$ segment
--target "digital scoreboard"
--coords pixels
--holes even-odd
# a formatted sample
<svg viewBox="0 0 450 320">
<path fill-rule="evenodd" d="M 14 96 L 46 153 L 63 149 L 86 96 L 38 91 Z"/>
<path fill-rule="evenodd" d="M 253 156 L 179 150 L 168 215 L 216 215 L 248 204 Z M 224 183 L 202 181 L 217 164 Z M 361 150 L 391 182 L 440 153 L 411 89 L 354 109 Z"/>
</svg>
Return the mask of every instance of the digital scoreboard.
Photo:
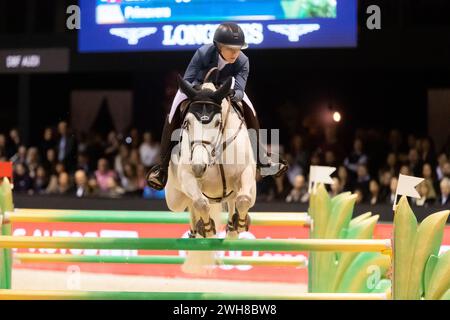
<svg viewBox="0 0 450 320">
<path fill-rule="evenodd" d="M 184 0 L 80 0 L 81 10 L 81 29 L 79 33 L 79 52 L 138 51 L 190 50 L 211 42 L 215 31 L 220 22 L 230 21 L 237 22 L 243 29 L 250 48 L 355 47 L 357 42 L 357 0 Z"/>
</svg>

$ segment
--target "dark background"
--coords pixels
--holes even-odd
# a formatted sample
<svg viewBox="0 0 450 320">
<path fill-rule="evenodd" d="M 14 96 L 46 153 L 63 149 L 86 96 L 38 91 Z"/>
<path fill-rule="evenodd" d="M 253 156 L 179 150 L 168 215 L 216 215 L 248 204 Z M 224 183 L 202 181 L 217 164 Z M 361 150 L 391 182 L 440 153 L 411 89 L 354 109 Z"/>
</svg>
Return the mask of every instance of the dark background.
<svg viewBox="0 0 450 320">
<path fill-rule="evenodd" d="M 352 138 L 355 128 L 395 128 L 420 135 L 427 134 L 427 90 L 431 88 L 448 87 L 450 83 L 450 2 L 445 0 L 386 0 L 382 1 L 359 1 L 359 26 L 358 47 L 354 49 L 326 49 L 246 50 L 251 62 L 251 71 L 247 90 L 259 113 L 263 128 L 283 128 L 283 120 L 277 110 L 290 106 L 295 109 L 295 116 L 299 119 L 325 105 L 342 112 L 343 118 L 341 134 Z M 18 125 L 26 142 L 35 143 L 45 125 L 53 125 L 59 120 L 68 119 L 70 91 L 77 89 L 131 89 L 134 93 L 134 116 L 136 128 L 143 130 L 151 130 L 158 136 L 161 132 L 165 106 L 164 93 L 166 76 L 173 71 L 183 72 L 193 52 L 167 52 L 77 54 L 77 32 L 65 29 L 66 7 L 77 2 L 68 0 L 44 0 L 12 1 L 0 0 L 0 48 L 22 48 L 67 47 L 71 49 L 71 72 L 67 74 L 0 75 L 1 104 L 0 121 L 3 131 Z M 381 7 L 382 30 L 367 30 L 365 22 L 367 18 L 366 7 L 374 3 Z M 24 86 L 30 88 L 30 97 L 21 97 L 18 92 Z M 28 111 L 18 107 L 25 103 L 20 99 L 29 99 L 30 107 Z M 29 112 L 29 125 L 23 122 L 25 118 L 17 113 Z M 287 139 L 287 131 L 281 139 Z"/>
</svg>

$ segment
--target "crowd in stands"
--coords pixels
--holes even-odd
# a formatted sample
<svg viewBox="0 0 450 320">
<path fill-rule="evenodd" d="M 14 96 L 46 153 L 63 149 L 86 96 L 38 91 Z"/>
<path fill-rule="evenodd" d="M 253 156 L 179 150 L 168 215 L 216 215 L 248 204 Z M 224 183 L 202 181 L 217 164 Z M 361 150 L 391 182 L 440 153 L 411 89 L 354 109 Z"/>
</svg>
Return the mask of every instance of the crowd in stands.
<svg viewBox="0 0 450 320">
<path fill-rule="evenodd" d="M 417 188 L 421 198 L 412 200 L 416 206 L 448 206 L 450 202 L 450 160 L 449 142 L 440 150 L 435 150 L 433 141 L 428 137 L 417 137 L 413 134 L 405 135 L 396 130 L 385 133 L 375 130 L 357 130 L 350 150 L 345 149 L 345 145 L 338 137 L 336 127 L 328 127 L 318 133 L 317 128 L 292 135 L 288 146 L 280 148 L 290 165 L 289 172 L 278 178 L 257 176 L 257 201 L 280 201 L 305 203 L 309 200 L 308 187 L 308 173 L 310 165 L 324 165 L 338 168 L 332 176 L 333 184 L 327 187 L 331 196 L 347 190 L 357 194 L 357 203 L 380 204 L 393 204 L 399 174 L 421 177 L 425 179 Z M 136 129 L 131 129 L 127 135 L 119 135 L 112 131 L 105 137 L 98 133 L 75 135 L 64 120 L 53 127 L 48 127 L 43 131 L 40 143 L 32 146 L 23 145 L 18 129 L 12 129 L 8 132 L 0 133 L 0 161 L 12 161 L 14 165 L 14 191 L 31 195 L 49 194 L 54 195 L 67 195 L 75 197 L 116 197 L 132 196 L 150 198 L 164 198 L 164 191 L 157 192 L 146 186 L 145 173 L 157 161 L 159 154 L 159 142 L 155 140 L 151 132 L 140 132 Z"/>
</svg>

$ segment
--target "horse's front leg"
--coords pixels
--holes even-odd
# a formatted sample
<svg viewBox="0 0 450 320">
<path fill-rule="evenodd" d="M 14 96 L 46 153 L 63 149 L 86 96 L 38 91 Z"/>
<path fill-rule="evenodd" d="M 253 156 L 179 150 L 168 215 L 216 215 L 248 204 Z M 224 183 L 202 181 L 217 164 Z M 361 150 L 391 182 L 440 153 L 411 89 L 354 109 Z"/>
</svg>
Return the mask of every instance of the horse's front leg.
<svg viewBox="0 0 450 320">
<path fill-rule="evenodd" d="M 192 173 L 187 170 L 182 170 L 181 177 L 181 187 L 183 191 L 188 197 L 192 199 L 192 205 L 194 214 L 192 215 L 192 219 L 195 219 L 195 231 L 200 235 L 205 238 L 214 236 L 216 233 L 215 223 L 213 219 L 210 219 L 210 207 L 208 199 L 202 194 L 199 183 Z"/>
<path fill-rule="evenodd" d="M 238 212 L 232 216 L 231 222 L 235 230 L 239 233 L 249 230 L 250 222 L 250 217 L 248 214 L 249 209 L 254 205 L 255 199 L 255 174 L 253 166 L 247 166 L 241 175 L 241 187 L 236 197 L 235 205 Z"/>
</svg>

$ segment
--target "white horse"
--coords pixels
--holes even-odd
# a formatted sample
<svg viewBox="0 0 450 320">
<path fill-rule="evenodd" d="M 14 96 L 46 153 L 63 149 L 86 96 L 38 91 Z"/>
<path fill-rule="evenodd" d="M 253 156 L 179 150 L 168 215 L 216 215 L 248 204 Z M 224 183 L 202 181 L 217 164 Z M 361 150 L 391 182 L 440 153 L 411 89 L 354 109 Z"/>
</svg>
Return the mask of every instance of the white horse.
<svg viewBox="0 0 450 320">
<path fill-rule="evenodd" d="M 194 89 L 185 81 L 179 77 L 180 90 L 187 95 L 189 100 L 185 103 L 184 119 L 181 131 L 181 142 L 174 148 L 169 166 L 166 190 L 166 201 L 169 209 L 175 212 L 183 211 L 187 208 L 191 214 L 190 225 L 190 237 L 196 237 L 211 238 L 216 236 L 216 232 L 221 226 L 222 203 L 226 202 L 228 206 L 227 238 L 238 238 L 239 233 L 248 230 L 250 223 L 248 212 L 254 205 L 256 197 L 256 164 L 249 135 L 243 118 L 227 98 L 231 85 L 231 79 L 218 89 L 211 83 L 203 84 L 201 90 Z M 183 270 L 190 273 L 199 273 L 205 266 L 214 264 L 214 252 L 189 252 Z"/>
</svg>

